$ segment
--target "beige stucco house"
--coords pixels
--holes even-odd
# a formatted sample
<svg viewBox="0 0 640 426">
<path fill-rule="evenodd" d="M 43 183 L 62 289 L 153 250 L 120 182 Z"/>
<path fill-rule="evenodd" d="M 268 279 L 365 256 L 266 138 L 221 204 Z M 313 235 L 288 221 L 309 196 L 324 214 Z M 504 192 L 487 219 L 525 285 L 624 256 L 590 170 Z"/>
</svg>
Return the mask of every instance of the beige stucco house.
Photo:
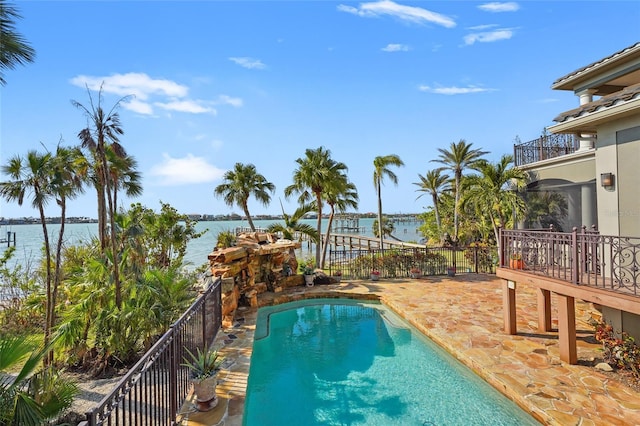
<svg viewBox="0 0 640 426">
<path fill-rule="evenodd" d="M 640 42 L 612 54 L 555 80 L 552 89 L 573 91 L 577 98 L 577 107 L 558 114 L 542 138 L 513 147 L 517 166 L 530 172 L 532 177 L 528 191 L 548 191 L 562 193 L 567 203 L 567 215 L 562 224 L 562 231 L 568 235 L 564 240 L 550 232 L 540 234 L 516 232 L 501 237 L 504 258 L 510 256 L 509 251 L 527 249 L 530 259 L 529 267 L 522 270 L 509 269 L 508 260 L 502 260 L 497 274 L 505 280 L 505 327 L 508 332 L 515 332 L 514 318 L 515 312 L 510 306 L 510 297 L 515 298 L 516 281 L 532 282 L 540 288 L 539 298 L 540 328 L 550 328 L 550 295 L 559 297 L 559 332 L 565 360 L 575 362 L 575 328 L 573 299 L 577 298 L 593 302 L 602 307 L 603 317 L 617 329 L 627 331 L 640 342 Z M 589 235 L 586 230 L 598 230 Z"/>
</svg>

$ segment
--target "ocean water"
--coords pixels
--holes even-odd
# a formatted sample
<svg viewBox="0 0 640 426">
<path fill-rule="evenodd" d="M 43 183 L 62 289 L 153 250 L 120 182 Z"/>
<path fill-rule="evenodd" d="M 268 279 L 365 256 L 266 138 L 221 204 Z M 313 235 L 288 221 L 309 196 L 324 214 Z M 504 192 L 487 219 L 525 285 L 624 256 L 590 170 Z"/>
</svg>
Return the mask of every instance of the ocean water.
<svg viewBox="0 0 640 426">
<path fill-rule="evenodd" d="M 218 234 L 223 231 L 233 231 L 238 227 L 249 228 L 247 220 L 240 220 L 236 221 L 201 221 L 196 224 L 196 231 L 208 230 L 203 236 L 188 243 L 184 266 L 188 269 L 194 269 L 208 262 L 207 257 L 215 246 Z M 7 225 L 0 226 L 0 236 L 6 237 L 6 232 L 16 232 L 16 252 L 11 264 L 35 265 L 41 257 L 41 253 L 43 241 L 43 232 L 41 224 L 30 224 L 28 225 Z M 88 224 L 65 224 L 65 244 L 71 245 L 87 241 L 93 237 L 97 236 L 97 223 Z M 404 241 L 418 241 L 421 237 L 417 230 L 417 223 L 398 223 L 396 227 L 395 237 Z M 375 219 L 369 218 L 361 218 L 358 225 L 363 229 L 356 235 L 374 237 L 372 226 Z M 47 226 L 52 247 L 57 240 L 60 225 L 52 224 Z M 281 220 L 254 220 L 254 225 L 258 228 L 266 228 L 271 224 L 281 222 Z M 313 253 L 314 247 L 304 243 L 298 255 L 307 256 Z M 316 227 L 316 219 L 309 219 L 300 221 Z M 327 222 L 326 218 L 323 222 L 323 233 L 326 229 Z M 6 244 L 0 247 L 0 251 L 6 249 Z"/>
</svg>

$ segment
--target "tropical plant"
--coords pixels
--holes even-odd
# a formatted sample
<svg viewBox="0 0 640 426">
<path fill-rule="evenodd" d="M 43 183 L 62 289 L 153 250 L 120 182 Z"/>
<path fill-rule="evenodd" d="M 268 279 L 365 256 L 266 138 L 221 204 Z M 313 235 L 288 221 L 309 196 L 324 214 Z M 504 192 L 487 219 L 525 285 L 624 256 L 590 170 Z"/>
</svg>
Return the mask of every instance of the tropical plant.
<svg viewBox="0 0 640 426">
<path fill-rule="evenodd" d="M 218 351 L 207 348 L 203 350 L 197 348 L 196 354 L 193 353 L 186 348 L 185 349 L 189 356 L 185 358 L 185 362 L 181 365 L 188 367 L 191 373 L 191 377 L 192 379 L 201 381 L 216 374 L 219 370 L 224 360 L 220 355 Z"/>
<path fill-rule="evenodd" d="M 4 77 L 4 70 L 13 69 L 18 65 L 24 65 L 29 62 L 33 62 L 35 58 L 35 50 L 28 44 L 20 33 L 16 31 L 15 24 L 17 20 L 22 18 L 17 9 L 4 0 L 0 0 L 0 85 L 6 85 L 6 81 Z"/>
<path fill-rule="evenodd" d="M 217 240 L 216 245 L 217 248 L 222 249 L 232 247 L 236 244 L 237 238 L 234 231 L 228 230 L 223 230 L 218 233 L 216 239 Z"/>
<path fill-rule="evenodd" d="M 119 115 L 117 111 L 122 102 L 130 97 L 122 97 L 109 111 L 105 111 L 102 106 L 102 87 L 99 88 L 97 105 L 95 104 L 88 88 L 89 100 L 89 108 L 76 101 L 71 101 L 74 106 L 83 111 L 89 122 L 87 127 L 81 130 L 78 134 L 82 147 L 88 149 L 92 162 L 89 178 L 96 190 L 98 210 L 98 234 L 103 254 L 108 258 L 105 251 L 109 240 L 110 241 L 113 284 L 115 288 L 116 308 L 120 309 L 122 302 L 122 292 L 119 266 L 120 262 L 116 232 L 116 209 L 117 193 L 120 186 L 118 179 L 126 170 L 116 171 L 118 166 L 126 167 L 136 162 L 126 161 L 119 163 L 114 159 L 127 157 L 126 151 L 119 141 L 119 136 L 124 134 Z M 111 232 L 107 233 L 107 223 Z"/>
<path fill-rule="evenodd" d="M 523 190 L 526 185 L 527 174 L 520 169 L 510 166 L 513 162 L 513 156 L 504 154 L 499 161 L 495 164 L 485 160 L 479 160 L 472 165 L 473 170 L 479 171 L 479 175 L 468 176 L 468 187 L 465 192 L 462 201 L 463 206 L 467 203 L 475 204 L 478 211 L 489 217 L 496 243 L 500 244 L 498 232 L 500 228 L 513 227 L 513 212 L 517 215 L 523 214 L 526 208 L 524 201 L 518 192 Z"/>
<path fill-rule="evenodd" d="M 20 337 L 5 339 L 0 339 L 0 426 L 6 426 L 14 425 L 37 426 L 45 424 L 49 420 L 53 420 L 65 410 L 70 407 L 77 392 L 77 387 L 70 381 L 62 378 L 51 366 L 39 371 L 37 369 L 45 355 L 50 351 L 50 346 L 45 346 L 39 349 L 31 342 Z M 9 372 L 14 372 L 17 367 L 19 369 L 16 375 L 5 374 Z"/>
<path fill-rule="evenodd" d="M 358 197 L 357 190 L 354 184 L 348 181 L 346 174 L 338 175 L 335 180 L 331 181 L 323 198 L 330 207 L 330 212 L 322 249 L 322 254 L 320 264 L 320 268 L 324 268 L 327 250 L 329 245 L 332 225 L 336 211 L 343 212 L 350 208 L 357 209 L 358 203 Z"/>
<path fill-rule="evenodd" d="M 217 197 L 222 197 L 225 203 L 232 208 L 235 205 L 241 207 L 247 219 L 251 229 L 255 232 L 256 229 L 253 223 L 248 207 L 248 201 L 251 194 L 266 207 L 272 199 L 268 192 L 274 193 L 275 187 L 273 183 L 267 181 L 265 177 L 257 172 L 256 167 L 252 164 L 248 164 L 236 163 L 233 170 L 227 171 L 222 178 L 224 182 L 215 188 L 214 193 Z"/>
<path fill-rule="evenodd" d="M 375 157 L 373 163 L 374 167 L 373 180 L 374 186 L 376 189 L 378 204 L 378 235 L 380 239 L 380 249 L 383 250 L 384 233 L 382 227 L 383 223 L 382 214 L 382 205 L 381 188 L 386 175 L 396 187 L 398 183 L 397 175 L 390 169 L 390 166 L 400 167 L 405 165 L 398 155 L 392 154 L 390 155 Z"/>
<path fill-rule="evenodd" d="M 454 207 L 453 212 L 454 220 L 452 241 L 455 246 L 458 242 L 460 204 L 460 200 L 462 193 L 462 180 L 464 170 L 477 162 L 487 152 L 477 149 L 472 149 L 472 144 L 467 142 L 462 138 L 458 143 L 451 143 L 449 149 L 438 148 L 439 153 L 439 157 L 433 161 L 438 162 L 445 165 L 438 170 L 450 170 L 453 174 Z"/>
<path fill-rule="evenodd" d="M 442 231 L 442 223 L 440 213 L 440 197 L 442 193 L 450 190 L 451 188 L 449 180 L 449 175 L 442 173 L 442 170 L 438 169 L 434 170 L 430 170 L 423 176 L 419 174 L 418 175 L 420 182 L 413 184 L 419 187 L 416 191 L 423 192 L 415 199 L 417 199 L 428 193 L 431 196 L 438 232 L 440 236 L 440 243 L 444 243 L 444 234 Z"/>
<path fill-rule="evenodd" d="M 524 219 L 528 229 L 537 226 L 547 230 L 552 225 L 556 231 L 562 231 L 562 223 L 568 214 L 568 205 L 566 197 L 563 193 L 550 191 L 534 192 L 527 191 L 526 196 L 526 211 Z"/>
<path fill-rule="evenodd" d="M 280 202 L 282 211 L 283 223 L 276 222 L 269 225 L 266 230 L 271 233 L 281 233 L 283 238 L 293 241 L 297 237 L 299 241 L 302 241 L 302 236 L 305 235 L 313 242 L 317 244 L 319 240 L 317 230 L 310 225 L 300 222 L 308 212 L 315 210 L 313 204 L 304 204 L 299 206 L 292 215 L 285 213 L 282 202 Z"/>
<path fill-rule="evenodd" d="M 330 151 L 322 147 L 315 149 L 306 149 L 304 158 L 298 158 L 296 161 L 298 167 L 293 174 L 293 184 L 286 187 L 284 193 L 287 198 L 295 193 L 299 194 L 298 202 L 302 205 L 314 200 L 317 210 L 317 225 L 316 227 L 318 235 L 322 235 L 322 218 L 323 198 L 334 181 L 344 179 L 344 175 L 348 170 L 346 164 L 332 160 Z M 316 264 L 320 264 L 321 258 L 321 245 L 320 241 L 316 246 Z"/>
</svg>

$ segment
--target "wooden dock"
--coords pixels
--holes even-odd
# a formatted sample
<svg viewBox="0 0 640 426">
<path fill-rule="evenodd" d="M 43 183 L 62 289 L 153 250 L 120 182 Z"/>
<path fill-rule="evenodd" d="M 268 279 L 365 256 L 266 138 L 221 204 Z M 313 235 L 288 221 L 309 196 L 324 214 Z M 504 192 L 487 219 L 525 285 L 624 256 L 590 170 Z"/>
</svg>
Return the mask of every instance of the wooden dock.
<svg viewBox="0 0 640 426">
<path fill-rule="evenodd" d="M 0 245 L 2 245 L 6 244 L 7 247 L 14 246 L 16 245 L 16 233 L 11 231 L 7 231 L 6 236 L 7 237 L 0 237 Z"/>
</svg>

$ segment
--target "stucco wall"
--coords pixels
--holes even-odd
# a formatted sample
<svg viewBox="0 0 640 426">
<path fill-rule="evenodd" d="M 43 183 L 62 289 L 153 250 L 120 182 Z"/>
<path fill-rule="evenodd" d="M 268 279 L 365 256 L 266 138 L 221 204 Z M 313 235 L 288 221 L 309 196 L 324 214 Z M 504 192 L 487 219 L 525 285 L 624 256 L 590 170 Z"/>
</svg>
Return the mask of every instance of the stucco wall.
<svg viewBox="0 0 640 426">
<path fill-rule="evenodd" d="M 598 207 L 598 227 L 601 233 L 607 235 L 640 236 L 640 116 L 638 116 L 612 122 L 598 129 L 598 135 L 596 157 L 596 175 L 598 179 L 597 191 Z M 600 175 L 609 172 L 615 174 L 615 187 L 610 189 L 603 188 L 599 183 Z"/>
</svg>

